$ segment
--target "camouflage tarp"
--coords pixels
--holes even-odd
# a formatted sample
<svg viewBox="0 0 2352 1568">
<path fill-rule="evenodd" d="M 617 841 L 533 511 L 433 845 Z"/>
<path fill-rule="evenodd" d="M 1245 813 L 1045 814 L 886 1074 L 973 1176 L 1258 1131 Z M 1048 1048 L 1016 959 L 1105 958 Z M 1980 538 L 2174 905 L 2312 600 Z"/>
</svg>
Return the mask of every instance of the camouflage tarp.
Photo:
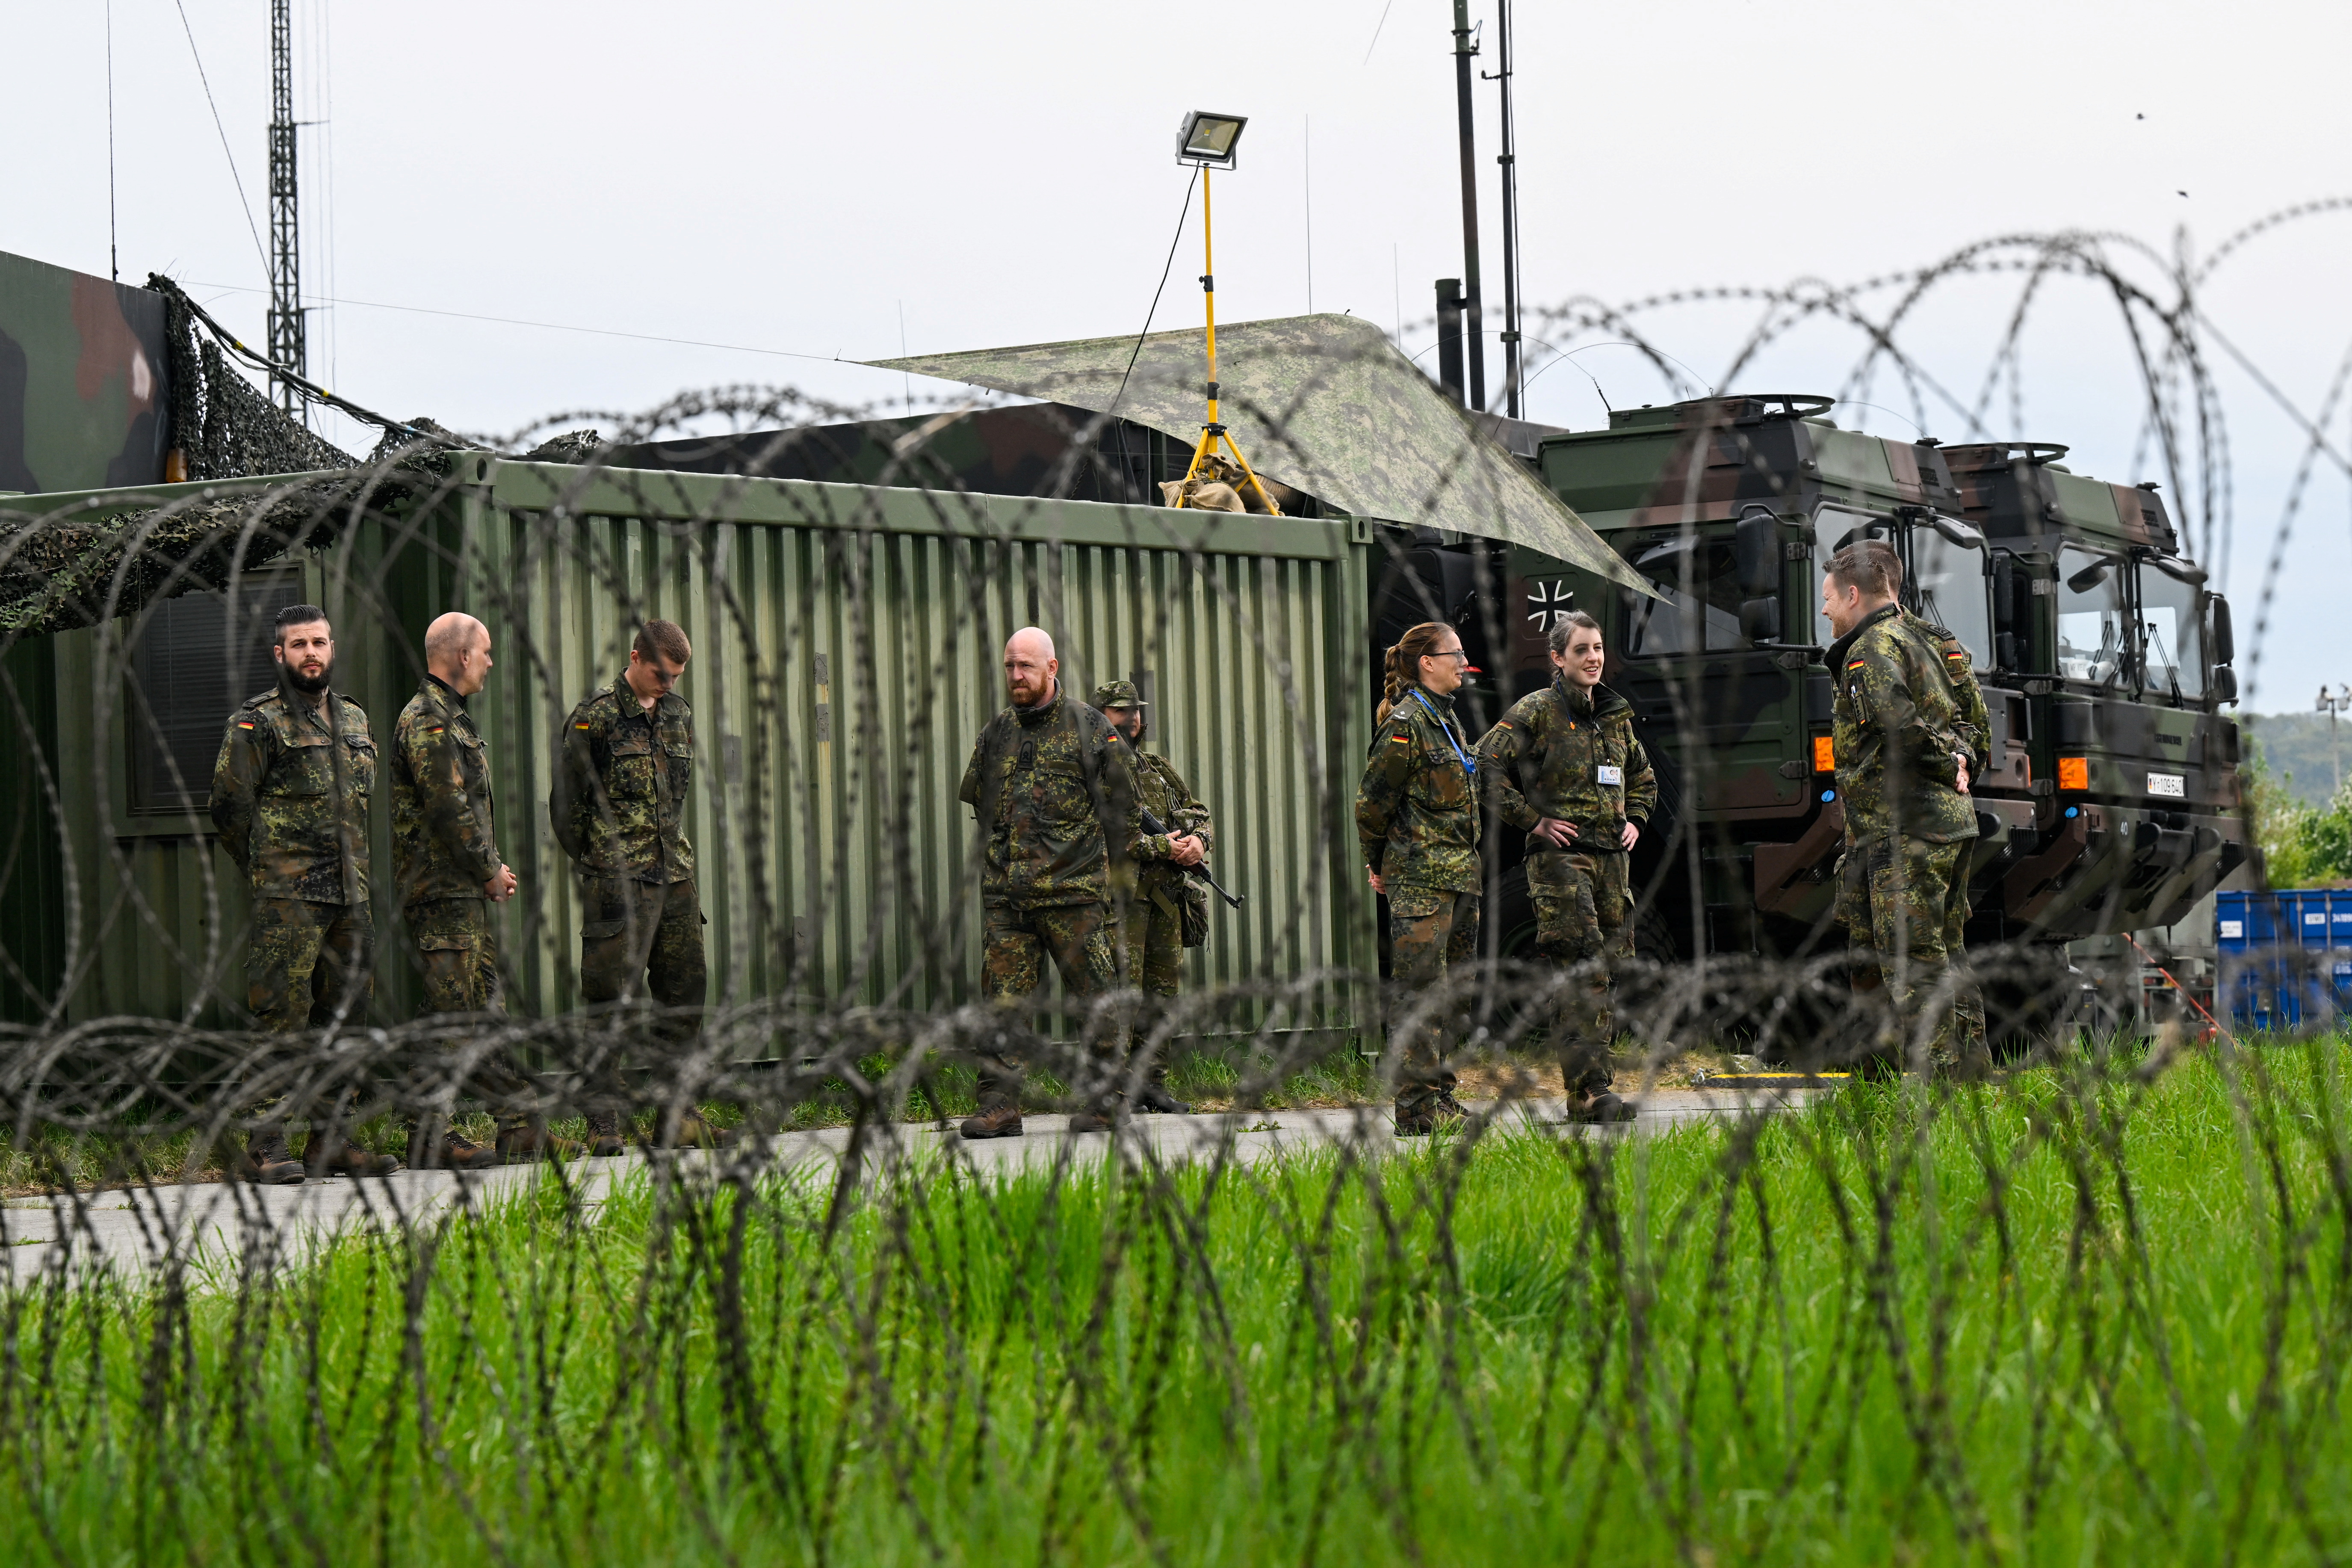
<svg viewBox="0 0 2352 1568">
<path fill-rule="evenodd" d="M 1220 415 L 1255 468 L 1360 517 L 1430 526 L 1517 543 L 1645 592 L 1647 586 L 1567 507 L 1399 352 L 1375 325 L 1355 317 L 1318 315 L 1219 325 Z M 1122 416 L 1187 441 L 1196 438 L 1204 417 L 1205 343 L 1200 329 L 1137 338 L 1105 338 L 869 362 L 875 364 Z"/>
</svg>

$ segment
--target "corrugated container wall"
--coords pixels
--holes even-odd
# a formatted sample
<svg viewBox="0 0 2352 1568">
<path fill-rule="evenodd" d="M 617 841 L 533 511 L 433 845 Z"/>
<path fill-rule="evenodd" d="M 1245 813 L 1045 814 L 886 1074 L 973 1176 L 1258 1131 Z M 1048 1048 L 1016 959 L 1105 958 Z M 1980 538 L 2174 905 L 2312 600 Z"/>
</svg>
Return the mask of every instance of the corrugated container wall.
<svg viewBox="0 0 2352 1568">
<path fill-rule="evenodd" d="M 682 689 L 695 709 L 698 748 L 690 818 L 717 1004 L 790 994 L 821 1005 L 938 1005 L 971 997 L 979 968 L 975 835 L 956 791 L 975 735 L 1003 703 L 999 652 L 1011 630 L 1034 622 L 1055 635 L 1065 686 L 1082 698 L 1100 680 L 1134 678 L 1153 703 L 1150 747 L 1167 752 L 1217 816 L 1219 878 L 1249 899 L 1238 913 L 1215 905 L 1209 946 L 1188 954 L 1193 984 L 1376 968 L 1370 903 L 1356 873 L 1349 805 L 1366 742 L 1367 546 L 1353 524 L 673 474 L 606 472 L 471 458 L 469 481 L 441 505 L 397 523 L 371 522 L 302 563 L 300 588 L 335 616 L 338 686 L 366 707 L 381 746 L 418 678 L 423 626 L 442 609 L 468 609 L 493 627 L 495 669 L 472 706 L 493 758 L 499 846 L 521 879 L 521 895 L 501 911 L 514 1011 L 544 1016 L 572 1007 L 578 915 L 545 812 L 550 758 L 572 706 L 620 674 L 635 625 L 654 615 L 681 622 L 697 649 Z M 218 998 L 241 989 L 242 895 L 194 816 L 106 824 L 107 777 L 121 774 L 121 718 L 108 721 L 106 628 L 56 637 L 62 773 L 100 809 L 68 811 L 74 861 L 86 886 L 72 1016 L 131 1013 L 230 1021 Z M 380 907 L 379 1015 L 405 1018 L 414 999 L 391 910 Z M 1360 994 L 1335 978 L 1312 1026 L 1350 1028 Z M 390 886 L 389 784 L 374 803 L 377 886 Z"/>
</svg>

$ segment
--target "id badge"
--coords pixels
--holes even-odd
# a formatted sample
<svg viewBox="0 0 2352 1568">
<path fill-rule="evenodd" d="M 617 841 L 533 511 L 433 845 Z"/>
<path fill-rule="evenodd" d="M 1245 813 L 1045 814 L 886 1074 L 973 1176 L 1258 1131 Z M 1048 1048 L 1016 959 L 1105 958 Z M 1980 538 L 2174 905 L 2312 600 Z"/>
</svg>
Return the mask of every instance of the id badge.
<svg viewBox="0 0 2352 1568">
<path fill-rule="evenodd" d="M 1597 782 L 1600 785 L 1623 787 L 1623 773 L 1621 766 L 1608 764 L 1599 764 L 1596 769 Z"/>
</svg>

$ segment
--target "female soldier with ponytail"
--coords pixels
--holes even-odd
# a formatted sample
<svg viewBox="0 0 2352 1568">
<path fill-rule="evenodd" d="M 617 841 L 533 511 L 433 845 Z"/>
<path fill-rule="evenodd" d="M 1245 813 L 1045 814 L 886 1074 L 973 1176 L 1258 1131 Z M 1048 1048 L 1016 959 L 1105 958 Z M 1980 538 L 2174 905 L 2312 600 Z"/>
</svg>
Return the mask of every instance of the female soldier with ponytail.
<svg viewBox="0 0 2352 1568">
<path fill-rule="evenodd" d="M 1355 805 L 1359 835 L 1373 889 L 1389 899 L 1392 978 L 1405 994 L 1397 999 L 1395 1016 L 1414 1005 L 1412 994 L 1474 955 L 1477 938 L 1481 886 L 1475 752 L 1454 714 L 1454 695 L 1463 682 L 1466 657 L 1455 630 L 1433 621 L 1411 627 L 1386 654 L 1386 696 L 1379 711 L 1376 740 Z M 1397 1092 L 1396 1130 L 1400 1136 L 1423 1135 L 1465 1115 L 1453 1095 L 1454 1075 L 1444 1068 L 1440 1028 L 1424 1023 L 1402 1041 L 1403 1064 Z"/>
</svg>

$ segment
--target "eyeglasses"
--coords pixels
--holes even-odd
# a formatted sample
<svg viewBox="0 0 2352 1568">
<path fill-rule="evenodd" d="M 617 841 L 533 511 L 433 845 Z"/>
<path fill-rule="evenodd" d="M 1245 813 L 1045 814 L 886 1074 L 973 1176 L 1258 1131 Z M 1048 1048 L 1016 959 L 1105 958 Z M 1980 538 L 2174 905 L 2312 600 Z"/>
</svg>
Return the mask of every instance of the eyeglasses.
<svg viewBox="0 0 2352 1568">
<path fill-rule="evenodd" d="M 1466 665 L 1468 656 L 1465 650 L 1456 649 L 1429 653 L 1421 657 L 1425 658 L 1448 658 L 1455 659 Z"/>
</svg>

